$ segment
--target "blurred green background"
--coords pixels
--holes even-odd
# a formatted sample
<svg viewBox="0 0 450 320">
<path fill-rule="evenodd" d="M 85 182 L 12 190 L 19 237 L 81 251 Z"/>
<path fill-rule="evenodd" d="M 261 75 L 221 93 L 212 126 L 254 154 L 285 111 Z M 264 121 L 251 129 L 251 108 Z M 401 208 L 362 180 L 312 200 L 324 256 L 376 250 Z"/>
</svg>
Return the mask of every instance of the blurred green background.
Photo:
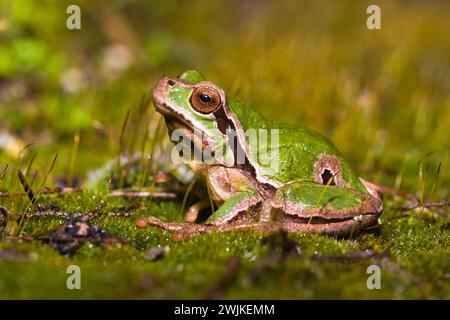
<svg viewBox="0 0 450 320">
<path fill-rule="evenodd" d="M 0 128 L 16 137 L 24 145 L 31 144 L 40 150 L 36 163 L 46 166 L 57 150 L 61 159 L 67 158 L 75 133 L 81 134 L 80 155 L 77 160 L 76 173 L 82 176 L 114 155 L 121 126 L 127 110 L 138 104 L 142 94 L 148 93 L 161 75 L 177 75 L 187 68 L 198 69 L 232 95 L 249 104 L 262 113 L 277 120 L 308 125 L 331 138 L 361 175 L 382 183 L 393 185 L 400 172 L 402 180 L 395 185 L 414 193 L 417 188 L 419 162 L 425 156 L 436 165 L 448 158 L 450 114 L 450 26 L 448 2 L 393 1 L 379 2 L 382 12 L 382 30 L 366 29 L 366 9 L 370 2 L 298 1 L 265 2 L 251 1 L 80 1 L 82 30 L 66 29 L 66 9 L 70 1 L 2 1 L 0 24 Z M 2 147 L 1 163 L 12 162 L 10 156 L 18 153 L 15 148 L 8 154 Z M 448 173 L 444 186 L 436 198 L 448 198 Z M 58 161 L 57 168 L 64 169 L 64 161 Z"/>
<path fill-rule="evenodd" d="M 244 102 L 268 117 L 284 122 L 305 124 L 330 137 L 359 174 L 367 179 L 414 195 L 427 201 L 448 200 L 450 187 L 449 161 L 450 90 L 450 2 L 446 1 L 182 1 L 76 1 L 81 9 L 81 30 L 68 30 L 66 8 L 75 1 L 0 1 L 0 172 L 5 165 L 26 164 L 34 157 L 33 167 L 42 173 L 47 171 L 54 156 L 58 153 L 58 160 L 46 183 L 49 187 L 55 183 L 55 177 L 68 174 L 74 138 L 78 133 L 81 141 L 72 174 L 83 180 L 89 173 L 117 155 L 122 124 L 128 110 L 135 110 L 144 94 L 149 94 L 154 84 L 163 75 L 175 76 L 187 69 L 196 68 L 224 89 L 227 94 Z M 368 30 L 366 8 L 373 3 L 381 7 L 381 30 Z M 0 191 L 21 190 L 20 184 L 1 183 Z M 143 117 L 147 124 L 154 111 L 152 106 Z M 447 237 L 442 248 L 449 258 Z"/>
</svg>

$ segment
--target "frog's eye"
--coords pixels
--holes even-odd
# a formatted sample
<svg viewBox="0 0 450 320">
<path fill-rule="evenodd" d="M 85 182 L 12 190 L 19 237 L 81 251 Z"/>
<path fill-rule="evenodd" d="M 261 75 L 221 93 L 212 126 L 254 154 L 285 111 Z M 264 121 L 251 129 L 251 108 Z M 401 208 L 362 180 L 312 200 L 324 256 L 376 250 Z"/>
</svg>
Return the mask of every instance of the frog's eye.
<svg viewBox="0 0 450 320">
<path fill-rule="evenodd" d="M 197 111 L 201 113 L 206 114 L 210 113 L 216 110 L 220 106 L 221 102 L 220 95 L 218 91 L 210 87 L 204 86 L 200 86 L 195 89 L 191 95 L 190 102 L 193 108 Z"/>
</svg>

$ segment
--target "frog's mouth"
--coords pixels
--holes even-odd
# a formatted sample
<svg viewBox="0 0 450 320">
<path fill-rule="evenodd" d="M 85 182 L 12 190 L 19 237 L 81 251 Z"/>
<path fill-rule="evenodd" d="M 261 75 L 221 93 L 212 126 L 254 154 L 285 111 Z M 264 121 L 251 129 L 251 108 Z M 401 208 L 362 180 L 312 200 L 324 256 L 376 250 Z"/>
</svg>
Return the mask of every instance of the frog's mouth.
<svg viewBox="0 0 450 320">
<path fill-rule="evenodd" d="M 361 222 L 369 220 L 373 220 L 374 218 L 378 217 L 379 213 L 366 213 L 360 214 L 352 217 L 338 218 L 331 218 L 324 216 L 313 216 L 309 218 L 300 217 L 281 214 L 280 216 L 283 217 L 279 220 L 284 223 L 289 222 L 293 223 L 310 224 L 316 225 L 344 223 L 353 221 L 357 222 Z"/>
<path fill-rule="evenodd" d="M 163 112 L 163 110 L 157 108 L 158 112 L 162 114 L 163 115 L 165 119 L 166 125 L 168 128 L 170 133 L 177 129 L 184 129 L 188 131 L 193 134 L 194 130 L 194 126 L 190 121 L 186 119 L 180 114 L 178 114 L 167 108 L 165 108 Z"/>
<path fill-rule="evenodd" d="M 183 138 L 181 141 L 184 149 L 189 148 L 191 151 L 191 155 L 197 155 L 202 154 L 202 150 L 204 150 L 208 145 L 207 139 L 203 139 L 200 133 L 198 128 L 195 128 L 192 122 L 184 117 L 181 113 L 176 112 L 173 108 L 170 108 L 168 104 L 164 101 L 158 98 L 159 97 L 154 97 L 154 104 L 157 111 L 164 116 L 165 122 L 169 132 L 169 135 L 172 139 L 172 135 L 175 130 L 183 130 L 182 134 Z M 178 135 L 175 139 L 179 139 Z"/>
<path fill-rule="evenodd" d="M 173 130 L 182 128 L 187 130 L 193 133 L 194 131 L 194 127 L 193 123 L 189 120 L 182 114 L 175 111 L 173 107 L 172 109 L 167 102 L 157 94 L 154 94 L 153 99 L 153 103 L 157 112 L 164 116 L 166 124 L 171 134 Z"/>
</svg>

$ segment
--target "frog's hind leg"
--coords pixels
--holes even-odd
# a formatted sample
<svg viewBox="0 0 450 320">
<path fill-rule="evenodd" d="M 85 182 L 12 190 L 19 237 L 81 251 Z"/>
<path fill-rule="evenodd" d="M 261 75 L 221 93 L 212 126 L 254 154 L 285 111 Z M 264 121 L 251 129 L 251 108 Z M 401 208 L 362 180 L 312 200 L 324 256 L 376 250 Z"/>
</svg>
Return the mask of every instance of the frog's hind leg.
<svg viewBox="0 0 450 320">
<path fill-rule="evenodd" d="M 190 237 L 215 231 L 220 232 L 224 232 L 233 230 L 248 229 L 254 229 L 257 224 L 255 224 L 254 217 L 258 210 L 262 200 L 256 192 L 241 192 L 227 199 L 218 210 L 213 213 L 208 219 L 205 224 L 185 223 L 175 223 L 165 222 L 153 216 L 138 219 L 135 224 L 142 229 L 148 226 L 155 226 L 173 234 L 179 240 L 185 239 Z"/>
<path fill-rule="evenodd" d="M 273 209 L 275 210 L 275 217 L 282 225 L 284 230 L 289 232 L 318 233 L 333 235 L 346 235 L 362 229 L 368 228 L 376 224 L 377 219 L 383 208 L 382 203 L 380 199 L 368 193 L 363 193 L 358 190 L 333 186 L 325 186 L 313 183 L 301 181 L 296 181 L 279 188 L 271 200 Z"/>
</svg>

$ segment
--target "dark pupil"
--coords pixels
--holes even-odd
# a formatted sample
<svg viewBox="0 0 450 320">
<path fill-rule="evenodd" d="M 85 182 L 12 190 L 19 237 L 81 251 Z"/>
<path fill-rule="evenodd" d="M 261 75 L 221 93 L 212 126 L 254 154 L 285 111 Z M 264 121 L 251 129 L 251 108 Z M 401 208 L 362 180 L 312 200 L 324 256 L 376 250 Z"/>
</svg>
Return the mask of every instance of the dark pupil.
<svg viewBox="0 0 450 320">
<path fill-rule="evenodd" d="M 322 181 L 324 185 L 327 185 L 331 178 L 332 179 L 329 185 L 335 185 L 335 184 L 332 172 L 330 170 L 326 169 L 325 169 L 321 175 Z"/>
<path fill-rule="evenodd" d="M 210 103 L 212 99 L 211 98 L 208 94 L 204 93 L 203 93 L 199 95 L 199 99 L 203 102 L 206 103 Z"/>
</svg>

